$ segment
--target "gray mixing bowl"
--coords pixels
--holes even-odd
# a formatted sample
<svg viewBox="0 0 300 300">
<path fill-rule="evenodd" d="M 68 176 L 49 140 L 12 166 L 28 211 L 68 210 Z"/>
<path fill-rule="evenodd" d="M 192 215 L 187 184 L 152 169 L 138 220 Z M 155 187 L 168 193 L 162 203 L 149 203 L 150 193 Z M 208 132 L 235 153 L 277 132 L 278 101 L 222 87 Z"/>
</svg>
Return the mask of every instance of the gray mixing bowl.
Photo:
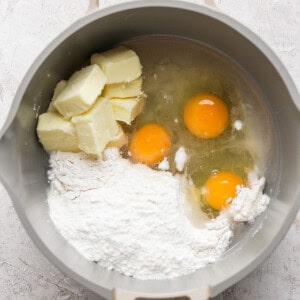
<svg viewBox="0 0 300 300">
<path fill-rule="evenodd" d="M 196 5 L 180 2 L 160 0 L 132 2 L 108 8 L 85 17 L 72 25 L 55 39 L 40 55 L 33 64 L 20 85 L 5 125 L 0 134 L 0 177 L 8 191 L 18 214 L 30 237 L 51 262 L 69 276 L 99 294 L 107 298 L 132 299 L 145 294 L 154 297 L 165 295 L 187 295 L 192 299 L 201 299 L 201 287 L 211 286 L 211 296 L 216 295 L 251 272 L 270 254 L 286 233 L 296 214 L 299 206 L 300 150 L 300 126 L 299 98 L 293 82 L 282 64 L 266 44 L 246 28 L 232 19 L 216 11 Z M 47 156 L 38 141 L 35 132 L 38 114 L 45 111 L 55 85 L 61 78 L 67 78 L 86 61 L 92 53 L 101 48 L 108 48 L 121 41 L 134 37 L 153 34 L 175 35 L 199 41 L 217 49 L 232 59 L 243 68 L 256 83 L 264 96 L 269 115 L 274 125 L 275 138 L 268 158 L 271 163 L 266 175 L 268 182 L 267 190 L 272 199 L 267 210 L 247 232 L 238 236 L 230 250 L 226 252 L 222 260 L 189 275 L 169 280 L 150 280 L 144 281 L 124 276 L 116 272 L 106 270 L 80 256 L 56 231 L 49 219 L 46 197 L 47 183 Z M 262 229 L 255 233 L 262 225 Z"/>
</svg>

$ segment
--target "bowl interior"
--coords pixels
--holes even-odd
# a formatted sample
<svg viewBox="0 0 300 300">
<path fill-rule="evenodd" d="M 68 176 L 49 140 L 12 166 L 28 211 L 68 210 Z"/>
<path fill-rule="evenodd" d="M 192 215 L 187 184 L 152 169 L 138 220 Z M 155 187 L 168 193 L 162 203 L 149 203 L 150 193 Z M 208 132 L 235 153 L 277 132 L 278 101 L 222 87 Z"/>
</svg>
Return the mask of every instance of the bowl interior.
<svg viewBox="0 0 300 300">
<path fill-rule="evenodd" d="M 7 158 L 13 158 L 9 166 L 9 174 L 14 174 L 6 179 L 7 186 L 21 220 L 34 241 L 50 260 L 71 277 L 104 296 L 110 298 L 113 287 L 120 287 L 128 290 L 146 292 L 174 292 L 197 287 L 203 283 L 209 284 L 212 288 L 212 295 L 217 294 L 253 270 L 270 252 L 280 240 L 290 224 L 299 204 L 299 196 L 298 179 L 300 175 L 299 156 L 300 150 L 299 113 L 293 101 L 297 95 L 295 89 L 282 65 L 270 50 L 248 30 L 221 14 L 196 5 L 165 1 L 139 3 L 130 3 L 114 7 L 95 13 L 80 20 L 54 40 L 35 62 L 22 83 L 15 100 L 15 107 L 20 103 L 16 116 L 4 137 Z M 274 134 L 268 147 L 268 164 L 266 168 L 267 190 L 272 199 L 266 213 L 259 217 L 251 227 L 236 235 L 233 245 L 220 261 L 189 275 L 171 280 L 155 281 L 143 281 L 127 277 L 112 271 L 108 271 L 93 263 L 87 261 L 76 252 L 56 231 L 49 219 L 46 195 L 48 184 L 47 180 L 48 156 L 38 142 L 35 131 L 38 115 L 46 110 L 54 87 L 60 79 L 67 78 L 87 60 L 93 52 L 109 48 L 122 41 L 144 35 L 170 35 L 196 40 L 218 50 L 247 72 L 249 79 L 254 82 L 263 95 L 266 116 Z"/>
</svg>

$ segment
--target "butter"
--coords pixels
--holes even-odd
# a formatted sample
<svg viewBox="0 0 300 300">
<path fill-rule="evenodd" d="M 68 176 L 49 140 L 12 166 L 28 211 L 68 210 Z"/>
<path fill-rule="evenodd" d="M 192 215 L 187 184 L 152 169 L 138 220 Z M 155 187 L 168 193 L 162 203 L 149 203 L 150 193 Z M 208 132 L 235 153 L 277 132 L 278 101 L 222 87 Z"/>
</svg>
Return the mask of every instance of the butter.
<svg viewBox="0 0 300 300">
<path fill-rule="evenodd" d="M 107 78 L 107 82 L 108 84 L 125 82 L 129 82 L 136 79 L 141 76 L 142 71 L 142 67 L 138 56 L 134 51 L 123 46 L 121 46 L 102 53 L 97 53 L 91 56 L 91 64 L 95 64 L 99 65 L 105 74 Z"/>
<path fill-rule="evenodd" d="M 54 93 L 52 99 L 50 103 L 47 111 L 50 112 L 57 112 L 57 111 L 54 106 L 53 104 L 56 99 L 58 96 L 62 91 L 66 85 L 68 81 L 62 80 L 58 82 L 54 90 Z"/>
<path fill-rule="evenodd" d="M 110 98 L 125 98 L 134 97 L 138 96 L 142 94 L 142 77 L 139 77 L 139 78 L 129 82 L 118 83 L 112 84 L 107 84 L 104 89 L 103 94 L 103 96 Z"/>
<path fill-rule="evenodd" d="M 71 121 L 75 126 L 79 142 L 79 148 L 86 153 L 100 155 L 109 142 L 114 139 L 117 134 L 119 130 L 118 124 L 115 120 L 113 113 L 112 106 L 108 98 L 99 97 L 93 107 L 87 112 L 81 115 L 72 117 Z"/>
<path fill-rule="evenodd" d="M 55 112 L 47 112 L 39 116 L 37 128 L 37 133 L 40 141 L 46 150 L 50 151 L 54 150 L 66 152 L 79 152 L 78 144 L 78 140 L 75 129 L 73 125 L 70 121 L 64 120 L 62 116 Z"/>
<path fill-rule="evenodd" d="M 54 105 L 55 109 L 67 119 L 73 116 L 81 114 L 85 112 L 90 109 L 95 102 L 97 98 L 101 93 L 106 83 L 106 77 L 98 65 L 91 65 L 83 69 L 74 73 L 68 81 L 66 85 L 61 92 L 54 101 Z"/>
<path fill-rule="evenodd" d="M 131 123 L 142 110 L 145 101 L 145 97 L 146 96 L 142 95 L 141 96 L 132 98 L 127 98 L 123 99 L 119 98 L 110 99 L 110 101 L 112 105 L 113 110 L 115 119 L 119 121 L 125 122 L 126 124 L 130 125 Z"/>
<path fill-rule="evenodd" d="M 128 143 L 128 139 L 121 126 L 119 124 L 118 127 L 119 128 L 118 132 L 112 140 L 108 143 L 107 147 L 116 147 L 120 149 L 121 148 Z"/>
</svg>

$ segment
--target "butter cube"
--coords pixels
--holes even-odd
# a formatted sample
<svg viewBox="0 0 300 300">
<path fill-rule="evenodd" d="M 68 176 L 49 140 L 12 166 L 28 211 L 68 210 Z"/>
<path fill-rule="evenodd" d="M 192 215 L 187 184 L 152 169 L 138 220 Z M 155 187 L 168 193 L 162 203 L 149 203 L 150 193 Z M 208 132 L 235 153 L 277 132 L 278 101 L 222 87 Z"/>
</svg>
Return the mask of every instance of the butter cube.
<svg viewBox="0 0 300 300">
<path fill-rule="evenodd" d="M 107 82 L 108 84 L 124 82 L 129 82 L 136 79 L 141 76 L 142 71 L 142 67 L 138 56 L 134 51 L 123 46 L 121 46 L 102 53 L 97 53 L 91 56 L 91 64 L 95 64 L 99 65 L 105 74 L 107 78 Z"/>
<path fill-rule="evenodd" d="M 116 147 L 120 149 L 121 148 L 126 144 L 128 143 L 128 139 L 121 126 L 119 124 L 118 126 L 119 130 L 115 137 L 108 143 L 107 147 Z"/>
<path fill-rule="evenodd" d="M 131 123 L 142 110 L 145 101 L 145 97 L 146 96 L 142 95 L 141 96 L 132 98 L 118 98 L 110 99 L 110 101 L 112 105 L 113 110 L 115 119 L 119 121 L 125 122 L 125 123 L 130 125 Z"/>
<path fill-rule="evenodd" d="M 83 69 L 74 73 L 68 81 L 66 85 L 61 92 L 57 97 L 54 102 L 54 107 L 67 119 L 85 112 L 90 109 L 95 102 L 98 97 L 101 93 L 106 83 L 106 77 L 98 65 L 91 65 Z"/>
<path fill-rule="evenodd" d="M 113 84 L 109 84 L 105 86 L 103 93 L 104 96 L 110 98 L 125 98 L 134 97 L 138 96 L 142 94 L 142 77 L 139 77 L 139 78 L 129 82 L 117 83 Z"/>
<path fill-rule="evenodd" d="M 87 112 L 83 114 L 78 116 L 74 116 L 71 120 L 75 126 L 79 142 L 79 148 L 86 153 L 100 155 L 103 151 L 109 142 L 114 139 L 117 134 L 119 130 L 118 124 L 115 120 L 113 113 L 112 106 L 108 98 L 99 97 L 93 107 Z"/>
<path fill-rule="evenodd" d="M 37 128 L 37 133 L 40 141 L 46 150 L 50 151 L 54 150 L 66 152 L 79 152 L 78 143 L 78 139 L 76 133 L 75 128 L 71 122 L 66 120 L 60 115 L 56 112 L 47 112 L 39 116 Z"/>
<path fill-rule="evenodd" d="M 54 93 L 52 99 L 50 103 L 47 111 L 50 112 L 57 112 L 57 111 L 54 106 L 54 102 L 58 96 L 62 91 L 66 85 L 68 81 L 62 80 L 58 82 L 54 90 Z"/>
</svg>

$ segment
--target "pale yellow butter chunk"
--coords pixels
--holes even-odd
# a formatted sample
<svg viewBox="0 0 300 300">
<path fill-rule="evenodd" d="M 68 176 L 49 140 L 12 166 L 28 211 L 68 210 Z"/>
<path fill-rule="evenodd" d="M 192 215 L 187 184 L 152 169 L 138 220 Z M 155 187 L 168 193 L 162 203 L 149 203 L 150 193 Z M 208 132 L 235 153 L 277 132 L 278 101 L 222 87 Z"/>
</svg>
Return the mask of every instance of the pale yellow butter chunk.
<svg viewBox="0 0 300 300">
<path fill-rule="evenodd" d="M 126 144 L 128 143 L 128 139 L 121 126 L 119 124 L 118 126 L 119 130 L 115 137 L 108 143 L 107 147 L 116 147 L 120 149 L 121 148 Z"/>
<path fill-rule="evenodd" d="M 113 113 L 112 106 L 108 98 L 99 97 L 93 107 L 87 112 L 79 116 L 74 116 L 71 120 L 75 126 L 79 142 L 79 148 L 83 151 L 87 153 L 92 154 L 101 155 L 103 151 L 109 142 L 114 139 L 117 134 L 119 130 L 118 124 L 115 120 Z"/>
<path fill-rule="evenodd" d="M 54 150 L 66 152 L 79 152 L 78 141 L 75 128 L 71 122 L 66 120 L 60 115 L 56 112 L 47 112 L 39 116 L 37 128 L 37 133 L 40 141 L 46 150 L 50 151 Z"/>
<path fill-rule="evenodd" d="M 81 114 L 89 110 L 96 100 L 101 93 L 106 83 L 106 77 L 98 65 L 91 65 L 83 69 L 74 73 L 68 81 L 66 85 L 58 96 L 54 102 L 54 107 L 66 118 L 70 118 L 73 116 Z"/>
<path fill-rule="evenodd" d="M 102 53 L 97 53 L 91 56 L 91 64 L 95 64 L 99 65 L 105 74 L 107 78 L 107 82 L 108 84 L 125 82 L 129 82 L 136 79 L 141 76 L 142 72 L 142 67 L 138 56 L 134 51 L 123 46 L 121 46 Z"/>
<path fill-rule="evenodd" d="M 138 96 L 142 94 L 142 77 L 139 77 L 139 78 L 129 82 L 125 82 L 112 84 L 107 84 L 104 89 L 103 94 L 105 97 L 112 98 L 125 98 L 134 97 Z"/>
<path fill-rule="evenodd" d="M 62 80 L 58 82 L 54 90 L 54 93 L 52 99 L 50 103 L 47 111 L 50 112 L 57 112 L 57 111 L 54 106 L 54 102 L 58 96 L 62 91 L 66 85 L 68 81 Z"/>
<path fill-rule="evenodd" d="M 131 123 L 142 110 L 145 101 L 145 97 L 146 96 L 142 95 L 141 96 L 132 98 L 127 98 L 123 99 L 119 98 L 110 99 L 112 106 L 114 114 L 116 120 L 124 122 L 130 125 Z"/>
</svg>

